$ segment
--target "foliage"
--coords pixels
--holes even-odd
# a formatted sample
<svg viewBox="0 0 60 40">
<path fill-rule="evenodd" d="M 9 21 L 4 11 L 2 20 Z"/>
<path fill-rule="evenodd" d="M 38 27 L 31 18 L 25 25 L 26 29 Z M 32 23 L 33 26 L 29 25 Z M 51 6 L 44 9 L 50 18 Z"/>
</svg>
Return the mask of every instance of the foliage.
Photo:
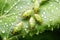
<svg viewBox="0 0 60 40">
<path fill-rule="evenodd" d="M 3 40 L 11 40 L 15 37 L 21 36 L 24 37 L 29 35 L 32 36 L 36 34 L 37 35 L 40 33 L 44 32 L 45 30 L 49 30 L 53 31 L 54 28 L 59 28 L 60 22 L 60 0 L 56 1 L 58 0 L 0 0 L 0 35 L 2 39 Z M 18 40 L 16 39 L 18 38 L 14 39 L 14 40 Z M 22 21 L 22 25 L 21 23 Z"/>
</svg>

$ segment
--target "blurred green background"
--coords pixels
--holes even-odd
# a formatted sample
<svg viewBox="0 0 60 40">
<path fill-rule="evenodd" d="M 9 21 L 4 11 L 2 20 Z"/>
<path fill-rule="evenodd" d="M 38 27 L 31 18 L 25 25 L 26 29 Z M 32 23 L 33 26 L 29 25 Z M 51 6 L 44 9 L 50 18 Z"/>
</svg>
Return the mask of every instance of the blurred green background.
<svg viewBox="0 0 60 40">
<path fill-rule="evenodd" d="M 53 31 L 46 31 L 42 33 L 41 33 L 38 35 L 34 35 L 33 37 L 29 36 L 24 37 L 26 38 L 19 37 L 18 36 L 19 40 L 60 40 L 60 29 L 56 29 Z M 16 38 L 16 40 L 17 40 L 17 39 Z"/>
</svg>

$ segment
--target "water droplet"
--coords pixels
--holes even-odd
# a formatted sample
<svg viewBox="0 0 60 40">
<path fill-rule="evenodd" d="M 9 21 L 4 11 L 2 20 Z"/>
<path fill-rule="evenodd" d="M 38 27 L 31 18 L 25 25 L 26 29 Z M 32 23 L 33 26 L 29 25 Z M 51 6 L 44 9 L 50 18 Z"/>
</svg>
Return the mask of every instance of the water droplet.
<svg viewBox="0 0 60 40">
<path fill-rule="evenodd" d="M 17 13 L 12 13 L 15 15 Z"/>
<path fill-rule="evenodd" d="M 7 27 L 9 26 L 7 25 L 6 25 Z"/>
<path fill-rule="evenodd" d="M 54 0 L 58 2 L 60 1 L 58 0 Z"/>
<path fill-rule="evenodd" d="M 26 31 L 27 31 L 26 27 L 25 30 Z"/>
<path fill-rule="evenodd" d="M 19 14 L 20 16 L 22 15 L 20 14 Z"/>
<path fill-rule="evenodd" d="M 5 25 L 4 26 L 5 28 Z"/>
<path fill-rule="evenodd" d="M 8 11 L 6 10 L 3 11 L 6 13 L 8 13 Z"/>
<path fill-rule="evenodd" d="M 45 15 L 45 12 L 42 13 Z"/>
<path fill-rule="evenodd" d="M 44 16 L 44 20 L 45 19 L 48 17 Z"/>
<path fill-rule="evenodd" d="M 26 29 L 25 30 L 27 34 L 28 32 L 30 31 Z"/>
<path fill-rule="evenodd" d="M 54 4 L 49 5 L 52 7 L 53 5 Z"/>
<path fill-rule="evenodd" d="M 7 23 L 4 24 L 7 25 Z"/>
<path fill-rule="evenodd" d="M 50 7 L 47 8 L 50 9 Z"/>
<path fill-rule="evenodd" d="M 28 28 L 28 26 L 25 27 Z"/>
<path fill-rule="evenodd" d="M 31 0 L 34 2 L 36 0 Z"/>
<path fill-rule="evenodd" d="M 52 21 L 52 19 L 48 20 L 51 21 Z"/>
<path fill-rule="evenodd" d="M 50 27 L 50 24 L 48 24 L 48 27 Z"/>
<path fill-rule="evenodd" d="M 15 17 L 18 18 L 18 16 Z"/>
<path fill-rule="evenodd" d="M 59 3 L 60 5 L 60 2 Z"/>
<path fill-rule="evenodd" d="M 16 8 L 18 8 L 17 5 Z"/>
<path fill-rule="evenodd" d="M 13 8 L 13 6 L 12 6 L 9 10 Z"/>
<path fill-rule="evenodd" d="M 58 7 L 56 7 L 56 10 L 58 10 Z"/>
<path fill-rule="evenodd" d="M 31 3 L 26 3 L 29 5 Z"/>
<path fill-rule="evenodd" d="M 3 39 L 3 40 L 7 40 L 5 36 Z"/>
<path fill-rule="evenodd" d="M 2 30 L 2 33 L 5 33 L 5 30 Z"/>
<path fill-rule="evenodd" d="M 24 38 L 25 38 L 25 36 L 21 36 Z"/>
<path fill-rule="evenodd" d="M 26 31 L 27 34 L 29 31 Z"/>
<path fill-rule="evenodd" d="M 54 13 L 54 10 L 50 11 L 53 13 Z"/>
<path fill-rule="evenodd" d="M 13 25 L 14 25 L 14 23 L 10 23 Z"/>
<path fill-rule="evenodd" d="M 24 7 L 19 7 L 22 9 Z"/>
<path fill-rule="evenodd" d="M 13 4 L 16 5 L 16 4 L 17 3 Z"/>
<path fill-rule="evenodd" d="M 1 23 L 3 21 L 1 20 L 0 20 Z"/>
<path fill-rule="evenodd" d="M 42 16 L 43 17 L 44 17 L 43 13 Z"/>
</svg>

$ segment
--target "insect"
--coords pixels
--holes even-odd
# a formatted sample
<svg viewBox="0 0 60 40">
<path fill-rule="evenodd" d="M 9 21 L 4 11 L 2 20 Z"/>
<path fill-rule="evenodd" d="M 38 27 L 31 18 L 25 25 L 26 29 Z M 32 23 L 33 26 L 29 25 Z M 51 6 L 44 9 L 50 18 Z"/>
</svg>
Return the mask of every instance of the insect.
<svg viewBox="0 0 60 40">
<path fill-rule="evenodd" d="M 36 14 L 34 14 L 34 18 L 40 23 L 42 22 L 42 19 L 40 15 Z"/>
<path fill-rule="evenodd" d="M 15 33 L 21 30 L 23 25 L 23 22 L 20 22 L 20 23 L 16 25 L 17 26 L 13 28 L 13 33 Z"/>
<path fill-rule="evenodd" d="M 35 12 L 38 12 L 40 4 L 38 1 L 39 0 L 35 0 L 34 3 L 34 4 L 33 8 Z"/>
<path fill-rule="evenodd" d="M 33 14 L 33 10 L 28 10 L 24 12 L 22 16 L 26 18 L 27 17 L 31 16 Z"/>
<path fill-rule="evenodd" d="M 35 20 L 32 16 L 29 21 L 29 24 L 31 29 L 34 28 L 35 24 Z"/>
</svg>

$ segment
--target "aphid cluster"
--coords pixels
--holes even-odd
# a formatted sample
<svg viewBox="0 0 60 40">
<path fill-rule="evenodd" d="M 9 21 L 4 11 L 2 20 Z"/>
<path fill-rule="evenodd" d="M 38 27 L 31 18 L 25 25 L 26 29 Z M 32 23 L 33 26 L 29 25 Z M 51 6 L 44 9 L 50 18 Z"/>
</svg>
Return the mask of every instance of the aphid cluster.
<svg viewBox="0 0 60 40">
<path fill-rule="evenodd" d="M 57 28 L 58 29 L 60 25 L 60 14 L 59 16 L 60 12 L 60 8 L 59 10 L 60 6 L 60 1 L 56 0 L 31 0 L 33 1 L 29 0 L 7 0 L 9 1 L 5 0 L 0 0 L 1 5 L 0 3 L 0 10 L 1 8 L 0 13 L 1 11 L 0 18 L 0 40 L 19 40 L 21 36 L 22 37 L 24 37 L 22 38 L 26 37 L 24 38 L 36 35 L 40 35 L 38 34 L 46 31 L 45 30 L 55 31 L 53 30 Z M 2 14 L 4 15 L 1 15 Z"/>
<path fill-rule="evenodd" d="M 35 14 L 38 12 L 40 4 L 38 4 L 40 3 L 36 0 L 34 2 L 33 8 L 23 12 L 22 14 L 22 18 L 26 18 L 28 19 L 29 16 L 28 24 L 29 22 L 29 28 L 31 29 L 35 28 L 36 22 L 39 22 L 41 25 L 42 20 L 41 16 L 39 14 Z M 18 26 L 13 29 L 14 33 L 23 29 L 20 28 L 24 26 L 21 26 L 24 24 L 21 22 L 17 25 Z M 23 20 L 24 20 L 25 19 L 23 19 Z"/>
</svg>

